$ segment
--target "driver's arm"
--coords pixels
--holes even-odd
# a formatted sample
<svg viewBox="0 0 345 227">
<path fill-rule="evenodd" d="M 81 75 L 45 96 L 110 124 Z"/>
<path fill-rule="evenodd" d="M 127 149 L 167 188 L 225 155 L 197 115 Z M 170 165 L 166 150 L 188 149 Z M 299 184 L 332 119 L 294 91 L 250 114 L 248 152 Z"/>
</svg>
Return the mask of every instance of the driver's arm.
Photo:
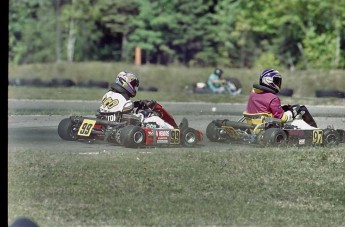
<svg viewBox="0 0 345 227">
<path fill-rule="evenodd" d="M 129 100 L 124 104 L 123 108 L 122 113 L 129 113 L 133 112 L 134 107 L 134 103 L 130 100 Z"/>
</svg>

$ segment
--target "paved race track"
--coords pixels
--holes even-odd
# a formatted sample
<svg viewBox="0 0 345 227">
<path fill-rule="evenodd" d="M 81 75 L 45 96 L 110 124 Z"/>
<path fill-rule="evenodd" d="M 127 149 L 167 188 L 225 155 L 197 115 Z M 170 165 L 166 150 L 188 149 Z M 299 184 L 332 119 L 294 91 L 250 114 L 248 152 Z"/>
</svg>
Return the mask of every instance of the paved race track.
<svg viewBox="0 0 345 227">
<path fill-rule="evenodd" d="M 50 116 L 46 115 L 12 115 L 8 117 L 8 148 L 9 152 L 25 149 L 39 150 L 58 151 L 85 152 L 103 152 L 109 150 L 120 150 L 118 151 L 131 150 L 125 148 L 101 142 L 90 144 L 83 142 L 69 141 L 65 141 L 60 138 L 57 133 L 57 127 L 60 121 L 67 116 L 54 115 Z M 246 106 L 242 104 L 222 104 L 200 103 L 161 103 L 174 117 L 177 123 L 181 122 L 182 117 L 186 117 L 189 121 L 189 126 L 198 129 L 204 132 L 204 139 L 203 146 L 195 148 L 171 148 L 174 149 L 202 149 L 206 151 L 220 151 L 229 149 L 229 146 L 235 146 L 235 145 L 215 143 L 210 142 L 206 137 L 205 131 L 207 126 L 211 120 L 220 119 L 238 120 Z M 94 101 L 66 101 L 38 100 L 9 100 L 9 110 L 30 109 L 64 109 L 93 110 L 98 108 L 98 102 Z M 345 106 L 308 106 L 308 108 L 320 128 L 325 128 L 329 125 L 333 125 L 338 129 L 345 129 Z M 212 107 L 216 107 L 216 111 L 212 112 Z"/>
</svg>

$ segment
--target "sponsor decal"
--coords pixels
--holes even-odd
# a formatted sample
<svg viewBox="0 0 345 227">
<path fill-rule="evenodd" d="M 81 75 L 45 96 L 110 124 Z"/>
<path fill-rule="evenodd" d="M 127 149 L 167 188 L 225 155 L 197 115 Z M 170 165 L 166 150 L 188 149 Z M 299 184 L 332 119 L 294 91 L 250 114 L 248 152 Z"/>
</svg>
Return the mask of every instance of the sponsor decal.
<svg viewBox="0 0 345 227">
<path fill-rule="evenodd" d="M 151 128 L 158 128 L 158 125 L 154 122 L 150 122 L 148 123 L 144 123 L 144 127 Z"/>
<path fill-rule="evenodd" d="M 116 119 L 116 118 L 115 114 L 111 115 L 108 115 L 107 118 L 108 121 L 115 121 Z"/>
<path fill-rule="evenodd" d="M 159 137 L 169 137 L 170 133 L 170 131 L 168 130 L 157 130 L 156 132 L 156 136 Z"/>
<path fill-rule="evenodd" d="M 168 140 L 166 139 L 157 138 L 157 143 L 161 144 L 165 143 L 164 144 L 168 143 Z"/>
<path fill-rule="evenodd" d="M 299 139 L 299 145 L 304 145 L 305 143 L 305 139 Z"/>
<path fill-rule="evenodd" d="M 303 136 L 304 135 L 304 131 L 302 130 L 291 130 L 290 132 L 289 130 L 289 135 L 292 136 Z"/>
</svg>

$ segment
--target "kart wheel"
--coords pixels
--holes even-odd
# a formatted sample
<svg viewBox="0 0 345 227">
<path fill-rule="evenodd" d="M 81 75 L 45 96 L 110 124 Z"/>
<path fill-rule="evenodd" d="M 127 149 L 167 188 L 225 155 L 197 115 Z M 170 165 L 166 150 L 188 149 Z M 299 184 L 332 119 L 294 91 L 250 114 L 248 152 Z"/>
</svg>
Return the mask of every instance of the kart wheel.
<svg viewBox="0 0 345 227">
<path fill-rule="evenodd" d="M 280 96 L 286 96 L 291 97 L 293 94 L 293 89 L 282 88 L 277 95 Z"/>
<path fill-rule="evenodd" d="M 120 138 L 121 132 L 123 128 L 118 128 L 115 133 L 114 138 L 115 136 L 115 141 L 117 144 L 124 145 L 122 144 L 121 143 L 121 139 Z"/>
<path fill-rule="evenodd" d="M 136 148 L 143 145 L 145 141 L 145 133 L 143 129 L 141 127 L 132 125 L 128 125 L 121 130 L 120 135 L 120 144 L 126 147 L 131 148 Z"/>
<path fill-rule="evenodd" d="M 340 140 L 339 138 L 339 143 L 345 143 L 345 130 L 339 129 L 335 130 L 338 132 L 339 136 Z"/>
<path fill-rule="evenodd" d="M 62 120 L 61 120 L 58 126 L 58 134 L 62 139 L 70 141 L 74 141 L 77 140 L 76 132 L 78 132 L 75 129 L 75 125 L 74 125 L 72 120 L 70 118 L 66 118 Z"/>
<path fill-rule="evenodd" d="M 213 122 L 209 123 L 206 129 L 206 135 L 209 140 L 213 142 L 215 142 L 219 140 L 218 132 L 218 128 L 214 122 L 212 121 Z"/>
<path fill-rule="evenodd" d="M 335 146 L 339 145 L 340 137 L 338 131 L 337 131 L 333 129 L 325 129 L 323 132 L 323 144 L 326 146 Z"/>
<path fill-rule="evenodd" d="M 270 128 L 266 130 L 260 135 L 260 139 L 259 143 L 265 146 L 271 146 L 282 145 L 286 145 L 287 143 L 287 136 L 284 130 L 283 130 L 279 128 Z"/>
<path fill-rule="evenodd" d="M 197 142 L 198 138 L 196 130 L 192 128 L 189 128 L 185 129 L 182 133 L 182 144 L 185 146 L 190 147 L 194 146 Z"/>
<path fill-rule="evenodd" d="M 229 93 L 233 95 L 239 95 L 242 91 L 242 86 L 240 82 L 237 78 L 226 78 L 227 83 L 226 84 L 226 89 L 228 92 Z"/>
</svg>

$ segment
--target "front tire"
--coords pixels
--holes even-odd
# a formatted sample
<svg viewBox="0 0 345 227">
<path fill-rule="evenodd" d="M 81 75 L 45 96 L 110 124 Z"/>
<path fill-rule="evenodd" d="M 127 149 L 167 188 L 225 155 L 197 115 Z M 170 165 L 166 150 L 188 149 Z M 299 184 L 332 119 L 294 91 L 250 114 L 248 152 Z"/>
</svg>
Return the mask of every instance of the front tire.
<svg viewBox="0 0 345 227">
<path fill-rule="evenodd" d="M 325 129 L 323 132 L 323 144 L 326 146 L 337 146 L 339 145 L 340 137 L 338 131 L 337 131 L 333 129 Z"/>
<path fill-rule="evenodd" d="M 219 140 L 218 132 L 218 128 L 214 122 L 213 121 L 209 123 L 206 129 L 206 135 L 208 139 L 212 142 L 215 142 Z"/>
<path fill-rule="evenodd" d="M 192 147 L 197 143 L 198 137 L 196 130 L 192 128 L 186 128 L 182 133 L 182 144 L 187 147 Z"/>
</svg>

